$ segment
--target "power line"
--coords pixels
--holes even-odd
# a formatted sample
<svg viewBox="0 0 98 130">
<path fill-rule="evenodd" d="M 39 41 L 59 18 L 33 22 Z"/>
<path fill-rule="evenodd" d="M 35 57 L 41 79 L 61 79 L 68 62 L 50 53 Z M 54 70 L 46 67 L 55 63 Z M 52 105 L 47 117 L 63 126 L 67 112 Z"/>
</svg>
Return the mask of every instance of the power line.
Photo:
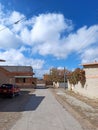
<svg viewBox="0 0 98 130">
<path fill-rule="evenodd" d="M 24 17 L 14 22 L 8 26 L 4 27 L 5 28 L 0 29 L 0 32 L 8 28 L 21 22 L 26 19 L 28 18 L 24 16 Z M 29 19 L 30 15 L 31 17 L 33 13 L 39 11 L 40 8 L 41 10 L 43 6 L 39 8 L 28 14 L 27 15 Z"/>
</svg>

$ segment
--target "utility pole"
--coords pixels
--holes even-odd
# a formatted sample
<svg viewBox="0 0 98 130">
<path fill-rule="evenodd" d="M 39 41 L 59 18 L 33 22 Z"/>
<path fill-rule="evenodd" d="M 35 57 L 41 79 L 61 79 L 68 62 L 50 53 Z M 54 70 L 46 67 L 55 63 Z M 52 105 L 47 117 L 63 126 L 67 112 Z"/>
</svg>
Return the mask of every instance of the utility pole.
<svg viewBox="0 0 98 130">
<path fill-rule="evenodd" d="M 64 87 L 66 87 L 65 80 L 65 66 L 64 69 Z"/>
</svg>

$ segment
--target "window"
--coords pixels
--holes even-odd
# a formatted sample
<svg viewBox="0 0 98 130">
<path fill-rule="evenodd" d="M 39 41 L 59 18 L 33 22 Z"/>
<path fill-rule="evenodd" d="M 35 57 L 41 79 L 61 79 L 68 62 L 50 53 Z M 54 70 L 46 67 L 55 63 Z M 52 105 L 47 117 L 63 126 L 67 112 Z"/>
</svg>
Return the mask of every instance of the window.
<svg viewBox="0 0 98 130">
<path fill-rule="evenodd" d="M 23 83 L 25 83 L 25 78 L 23 78 Z"/>
<path fill-rule="evenodd" d="M 26 79 L 24 78 L 17 78 L 15 79 L 16 83 L 25 83 L 26 81 Z"/>
</svg>

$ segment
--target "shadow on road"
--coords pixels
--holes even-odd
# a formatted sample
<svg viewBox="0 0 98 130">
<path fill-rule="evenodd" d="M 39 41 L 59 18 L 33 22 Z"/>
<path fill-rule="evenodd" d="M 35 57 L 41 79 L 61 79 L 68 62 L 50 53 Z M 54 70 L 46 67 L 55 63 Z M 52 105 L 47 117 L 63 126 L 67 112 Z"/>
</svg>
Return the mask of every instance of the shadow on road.
<svg viewBox="0 0 98 130">
<path fill-rule="evenodd" d="M 43 96 L 37 96 L 34 94 L 33 94 L 30 100 L 25 108 L 25 111 L 34 110 L 38 109 L 37 108 L 45 97 Z"/>
<path fill-rule="evenodd" d="M 37 108 L 45 97 L 43 96 L 37 96 L 34 94 L 30 92 L 32 91 L 24 90 L 26 91 L 22 90 L 21 91 L 21 95 L 17 96 L 12 99 L 8 98 L 0 98 L 0 112 L 16 112 L 29 111 L 33 111 L 37 109 Z"/>
</svg>

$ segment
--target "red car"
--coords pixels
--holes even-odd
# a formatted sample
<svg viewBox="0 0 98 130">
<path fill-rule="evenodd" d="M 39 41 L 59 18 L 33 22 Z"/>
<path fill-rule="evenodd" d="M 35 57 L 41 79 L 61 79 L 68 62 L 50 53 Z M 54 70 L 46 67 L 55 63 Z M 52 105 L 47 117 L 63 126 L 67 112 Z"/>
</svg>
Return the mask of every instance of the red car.
<svg viewBox="0 0 98 130">
<path fill-rule="evenodd" d="M 14 97 L 15 95 L 19 95 L 20 93 L 20 89 L 17 85 L 9 84 L 2 84 L 0 88 L 0 94 L 1 96 L 5 96 Z"/>
</svg>

